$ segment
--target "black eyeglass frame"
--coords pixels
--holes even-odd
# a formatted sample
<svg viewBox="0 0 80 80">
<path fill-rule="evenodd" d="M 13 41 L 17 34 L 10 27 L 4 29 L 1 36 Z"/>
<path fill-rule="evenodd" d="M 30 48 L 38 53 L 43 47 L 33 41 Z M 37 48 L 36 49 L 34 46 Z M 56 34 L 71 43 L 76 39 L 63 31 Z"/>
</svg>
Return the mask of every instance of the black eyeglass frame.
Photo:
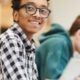
<svg viewBox="0 0 80 80">
<path fill-rule="evenodd" d="M 25 7 L 31 3 L 27 3 L 25 4 L 24 4 L 20 6 L 19 6 L 18 10 L 22 8 L 26 8 L 25 9 L 27 8 Z M 40 13 L 41 8 L 37 8 L 34 4 L 34 6 L 36 9 L 36 11 L 32 14 L 30 14 L 26 11 L 26 13 L 27 13 L 30 15 L 34 15 L 38 9 Z M 49 11 L 49 12 L 47 16 L 43 18 L 48 18 L 48 17 L 51 12 L 51 10 L 47 8 L 45 9 Z"/>
</svg>

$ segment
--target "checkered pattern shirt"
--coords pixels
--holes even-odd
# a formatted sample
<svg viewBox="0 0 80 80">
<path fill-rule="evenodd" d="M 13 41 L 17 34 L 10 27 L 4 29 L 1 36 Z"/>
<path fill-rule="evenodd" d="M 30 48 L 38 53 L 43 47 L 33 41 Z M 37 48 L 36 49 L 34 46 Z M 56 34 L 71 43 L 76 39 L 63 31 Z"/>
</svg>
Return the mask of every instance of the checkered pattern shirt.
<svg viewBox="0 0 80 80">
<path fill-rule="evenodd" d="M 32 39 L 32 43 L 29 41 L 27 37 L 17 23 L 13 23 L 15 24 L 4 33 L 0 36 L 0 53 L 2 56 L 1 55 L 2 66 L 3 76 L 4 80 L 37 80 L 38 75 L 36 66 L 35 61 L 35 49 L 34 42 Z"/>
</svg>

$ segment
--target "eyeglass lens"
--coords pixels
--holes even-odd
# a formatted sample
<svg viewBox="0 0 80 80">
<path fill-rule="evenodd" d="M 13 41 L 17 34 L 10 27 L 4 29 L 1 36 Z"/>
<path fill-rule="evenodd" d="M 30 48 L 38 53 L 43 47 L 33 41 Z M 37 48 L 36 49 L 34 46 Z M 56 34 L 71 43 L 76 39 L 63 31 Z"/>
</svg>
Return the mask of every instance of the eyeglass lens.
<svg viewBox="0 0 80 80">
<path fill-rule="evenodd" d="M 34 4 L 30 3 L 28 3 L 23 5 L 20 7 L 25 7 L 27 13 L 31 15 L 35 14 L 38 9 L 39 11 L 39 15 L 40 13 L 41 17 L 48 17 L 50 12 L 50 10 L 46 7 L 37 8 Z"/>
</svg>

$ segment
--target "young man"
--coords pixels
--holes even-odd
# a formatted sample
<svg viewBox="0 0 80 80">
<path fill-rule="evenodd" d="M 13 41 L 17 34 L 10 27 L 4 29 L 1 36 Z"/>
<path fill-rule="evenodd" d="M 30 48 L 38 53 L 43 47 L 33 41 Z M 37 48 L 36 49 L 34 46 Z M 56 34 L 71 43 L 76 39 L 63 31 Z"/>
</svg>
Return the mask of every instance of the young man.
<svg viewBox="0 0 80 80">
<path fill-rule="evenodd" d="M 41 45 L 40 46 L 36 51 L 36 62 L 38 67 L 39 75 L 39 80 L 58 80 L 62 73 L 68 62 L 72 56 L 74 51 L 76 51 L 80 53 L 80 16 L 78 16 L 76 20 L 73 24 L 70 30 L 70 37 L 67 33 L 59 24 L 53 24 L 51 25 L 51 29 L 47 32 L 42 34 L 41 38 L 40 36 L 40 41 Z M 65 80 L 64 78 L 63 80 Z"/>
<path fill-rule="evenodd" d="M 1 55 L 2 67 L 3 68 L 2 71 L 4 80 L 37 80 L 38 75 L 36 66 L 35 61 L 35 49 L 34 40 L 32 38 L 33 34 L 37 32 L 43 27 L 45 22 L 46 22 L 49 15 L 50 11 L 48 8 L 48 4 L 47 0 L 12 0 L 13 15 L 14 23 L 11 28 L 9 28 L 6 32 L 1 35 L 0 40 L 0 53 L 2 56 Z"/>
</svg>

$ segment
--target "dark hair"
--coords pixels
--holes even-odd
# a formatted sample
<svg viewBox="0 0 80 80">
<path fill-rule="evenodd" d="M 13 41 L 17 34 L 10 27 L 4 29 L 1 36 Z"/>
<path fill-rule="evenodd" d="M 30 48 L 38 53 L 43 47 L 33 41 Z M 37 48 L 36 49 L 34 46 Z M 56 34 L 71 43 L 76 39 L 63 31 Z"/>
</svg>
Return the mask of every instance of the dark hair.
<svg viewBox="0 0 80 80">
<path fill-rule="evenodd" d="M 22 0 L 12 0 L 12 6 L 13 10 L 19 10 L 20 5 L 21 1 Z M 47 0 L 48 3 L 50 0 Z"/>
<path fill-rule="evenodd" d="M 21 1 L 22 0 L 12 0 L 12 6 L 13 10 L 19 10 L 20 5 Z"/>
<path fill-rule="evenodd" d="M 49 1 L 51 0 L 46 0 Z"/>
<path fill-rule="evenodd" d="M 77 31 L 78 29 L 79 31 L 80 27 L 80 14 L 73 23 L 69 31 L 69 33 L 72 37 Z"/>
</svg>

